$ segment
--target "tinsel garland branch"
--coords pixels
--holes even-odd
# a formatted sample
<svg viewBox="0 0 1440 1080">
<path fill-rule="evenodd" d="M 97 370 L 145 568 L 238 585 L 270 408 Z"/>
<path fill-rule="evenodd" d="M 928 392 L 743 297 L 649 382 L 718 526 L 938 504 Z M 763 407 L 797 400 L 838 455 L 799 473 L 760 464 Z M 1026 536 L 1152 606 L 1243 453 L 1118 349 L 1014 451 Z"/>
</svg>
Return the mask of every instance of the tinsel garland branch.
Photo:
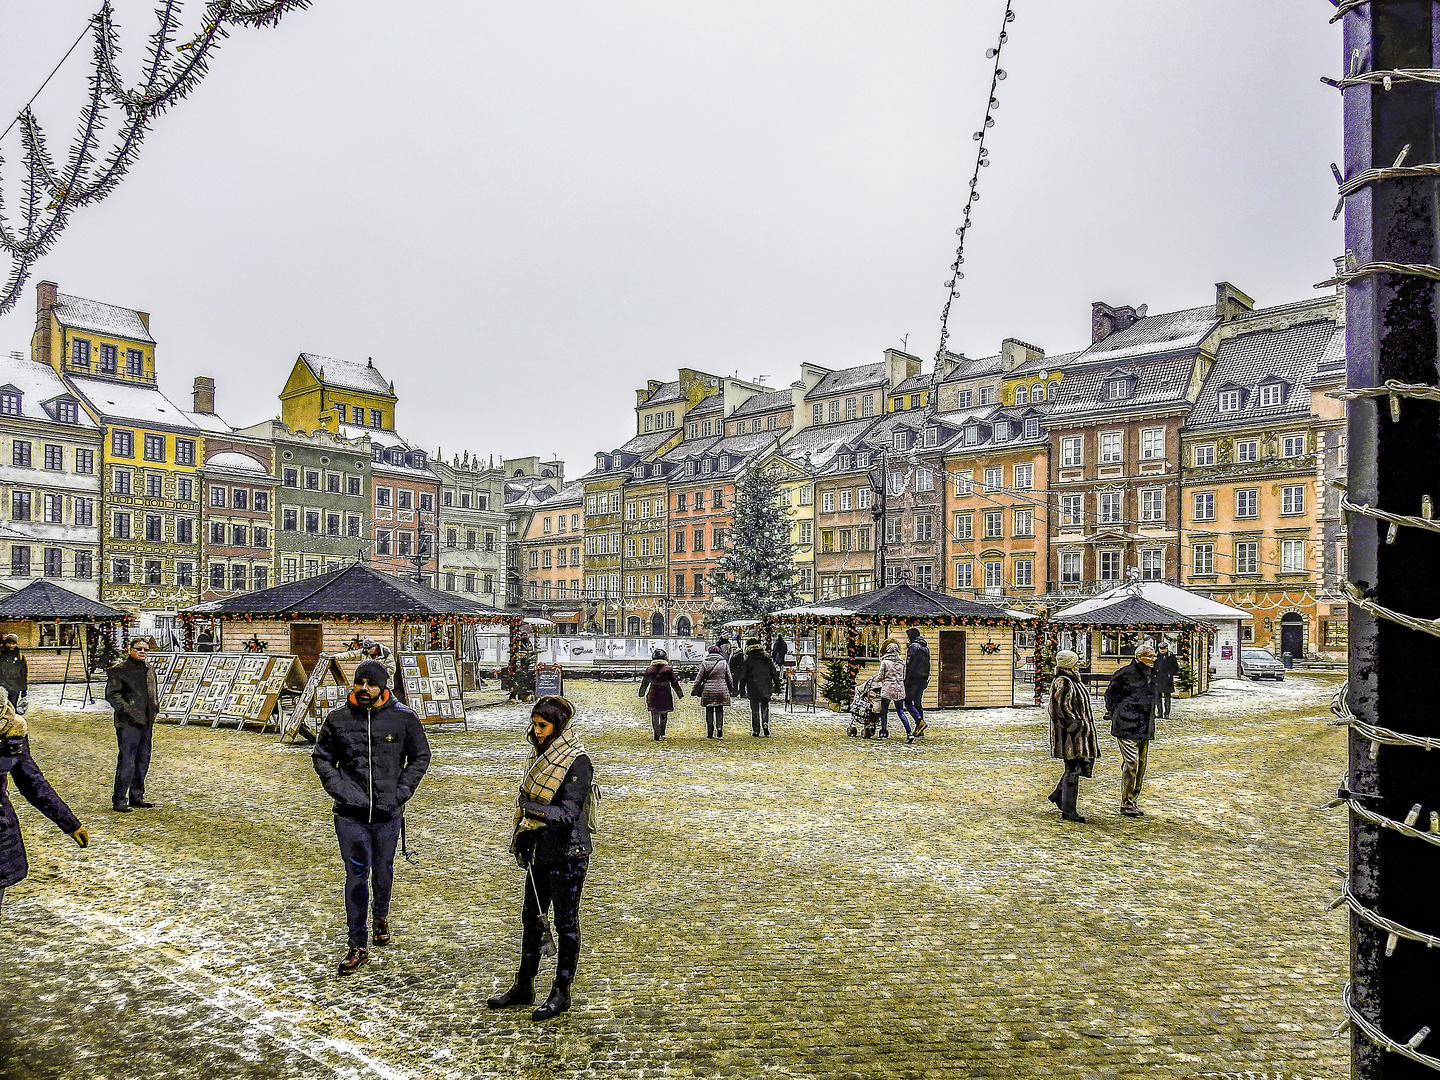
<svg viewBox="0 0 1440 1080">
<path fill-rule="evenodd" d="M 65 168 L 58 170 L 43 131 L 28 103 L 18 118 L 24 150 L 23 229 L 10 226 L 4 219 L 3 185 L 0 185 L 0 245 L 13 263 L 0 296 L 0 315 L 14 306 L 34 264 L 52 248 L 75 209 L 95 203 L 111 193 L 134 160 L 153 118 L 191 92 L 207 74 L 210 57 L 231 27 L 273 27 L 288 10 L 308 8 L 313 0 L 208 0 L 201 28 L 191 40 L 177 47 L 180 59 L 170 59 L 170 43 L 177 29 L 182 0 L 166 0 L 157 13 L 160 24 L 150 39 L 147 73 L 141 88 L 128 88 L 117 70 L 119 47 L 110 0 L 90 20 L 95 42 L 90 91 Z M 119 105 L 126 117 L 108 154 L 102 160 L 100 141 L 106 108 Z"/>
</svg>

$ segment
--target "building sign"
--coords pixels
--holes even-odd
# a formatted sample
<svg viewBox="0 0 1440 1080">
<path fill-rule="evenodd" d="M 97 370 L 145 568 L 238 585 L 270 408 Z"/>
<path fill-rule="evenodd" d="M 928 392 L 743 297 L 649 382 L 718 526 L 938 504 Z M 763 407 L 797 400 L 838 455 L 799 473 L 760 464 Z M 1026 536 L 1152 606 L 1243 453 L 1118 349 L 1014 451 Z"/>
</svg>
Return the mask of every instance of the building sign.
<svg viewBox="0 0 1440 1080">
<path fill-rule="evenodd" d="M 1221 660 L 1228 660 L 1233 659 L 1233 646 L 1227 643 L 1221 645 Z"/>
</svg>

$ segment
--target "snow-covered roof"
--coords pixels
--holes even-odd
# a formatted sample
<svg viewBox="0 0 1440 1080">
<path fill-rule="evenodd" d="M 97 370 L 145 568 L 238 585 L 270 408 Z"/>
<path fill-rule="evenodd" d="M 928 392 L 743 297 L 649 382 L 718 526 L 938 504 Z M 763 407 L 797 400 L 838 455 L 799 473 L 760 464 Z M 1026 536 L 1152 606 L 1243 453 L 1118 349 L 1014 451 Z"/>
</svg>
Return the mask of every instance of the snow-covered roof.
<svg viewBox="0 0 1440 1080">
<path fill-rule="evenodd" d="M 829 372 L 805 395 L 807 399 L 821 398 L 869 387 L 883 385 L 886 377 L 886 366 L 883 361 L 870 364 L 859 365 Z"/>
<path fill-rule="evenodd" d="M 57 294 L 57 299 L 51 310 L 59 323 L 67 328 L 147 343 L 156 344 L 138 311 L 118 306 L 64 294 Z"/>
<path fill-rule="evenodd" d="M 186 412 L 169 399 L 156 387 L 105 379 L 72 375 L 69 380 L 77 392 L 98 412 L 109 418 L 194 431 L 200 428 Z"/>
<path fill-rule="evenodd" d="M 1082 352 L 1075 362 L 1080 365 L 1107 363 L 1197 349 L 1220 322 L 1213 305 L 1139 318 L 1125 329 L 1109 335 Z"/>
<path fill-rule="evenodd" d="M 1120 596 L 1130 591 L 1153 603 L 1187 617 L 1208 621 L 1219 620 L 1250 620 L 1251 615 L 1243 610 L 1219 603 L 1203 595 L 1158 581 L 1120 583 L 1117 587 L 1095 595 L 1063 610 L 1062 614 L 1068 616 L 1090 612 L 1110 605 Z"/>
<path fill-rule="evenodd" d="M 421 446 L 405 438 L 394 430 L 369 428 L 346 424 L 340 424 L 340 434 L 352 439 L 364 434 L 371 439 L 373 469 L 396 473 L 407 474 L 416 478 L 435 479 L 435 475 L 428 467 L 428 452 Z M 427 467 L 418 468 L 402 464 L 393 463 L 383 458 L 375 459 L 373 453 L 376 447 L 409 451 L 418 451 L 426 455 Z"/>
<path fill-rule="evenodd" d="M 53 422 L 55 418 L 41 404 L 62 397 L 74 397 L 55 371 L 47 365 L 28 359 L 17 359 L 7 356 L 0 359 L 0 385 L 9 385 L 21 392 L 20 415 L 28 419 Z M 83 410 L 79 410 L 76 425 L 67 425 L 94 431 L 98 426 Z"/>
<path fill-rule="evenodd" d="M 248 454 L 230 451 L 216 454 L 206 461 L 204 467 L 208 469 L 221 469 L 234 472 L 263 475 L 268 477 L 269 471 L 262 462 Z"/>
<path fill-rule="evenodd" d="M 300 357 L 307 365 L 318 380 L 328 387 L 350 389 L 390 396 L 390 382 L 375 368 L 371 360 L 365 364 L 307 353 L 301 353 Z"/>
</svg>

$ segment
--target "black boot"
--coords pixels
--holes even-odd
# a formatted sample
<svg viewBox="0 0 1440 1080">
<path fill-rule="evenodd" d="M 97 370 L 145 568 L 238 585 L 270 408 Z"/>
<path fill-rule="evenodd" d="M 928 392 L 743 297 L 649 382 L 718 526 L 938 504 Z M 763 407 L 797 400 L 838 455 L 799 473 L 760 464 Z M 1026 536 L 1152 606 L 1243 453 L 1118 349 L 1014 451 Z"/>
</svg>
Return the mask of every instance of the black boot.
<svg viewBox="0 0 1440 1080">
<path fill-rule="evenodd" d="M 663 733 L 663 726 L 658 714 L 652 712 L 652 729 L 654 740 L 659 742 Z"/>
<path fill-rule="evenodd" d="M 571 1004 L 569 984 L 555 981 L 545 1003 L 531 1013 L 531 1018 L 535 1021 L 544 1021 L 552 1018 L 568 1010 Z"/>
<path fill-rule="evenodd" d="M 1085 823 L 1086 819 L 1075 810 L 1078 798 L 1079 778 L 1077 774 L 1067 771 L 1062 781 L 1062 790 L 1059 804 L 1063 820 L 1079 823 Z"/>
<path fill-rule="evenodd" d="M 1047 796 L 1047 800 L 1050 801 L 1058 807 L 1061 805 L 1061 798 L 1065 784 L 1065 780 L 1066 774 L 1063 773 L 1052 792 Z"/>
<path fill-rule="evenodd" d="M 711 739 L 715 738 L 715 719 L 713 709 L 707 707 L 706 712 L 706 738 Z"/>
<path fill-rule="evenodd" d="M 666 731 L 668 719 L 668 713 L 663 713 L 660 715 L 659 728 L 659 732 L 661 739 L 666 735 Z"/>
<path fill-rule="evenodd" d="M 488 1009 L 501 1009 L 522 1006 L 533 1005 L 535 998 L 533 984 L 533 977 L 525 977 L 517 975 L 515 981 L 511 987 L 503 993 L 492 996 L 486 1002 Z"/>
<path fill-rule="evenodd" d="M 723 739 L 723 711 L 717 708 L 715 723 L 715 737 L 718 741 Z"/>
</svg>

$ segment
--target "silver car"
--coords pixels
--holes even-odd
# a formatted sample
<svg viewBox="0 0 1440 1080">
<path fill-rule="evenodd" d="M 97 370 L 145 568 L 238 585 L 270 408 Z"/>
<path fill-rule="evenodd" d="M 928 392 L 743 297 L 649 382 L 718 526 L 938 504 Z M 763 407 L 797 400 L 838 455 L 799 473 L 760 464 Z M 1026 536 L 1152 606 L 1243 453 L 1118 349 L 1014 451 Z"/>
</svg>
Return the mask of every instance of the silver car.
<svg viewBox="0 0 1440 1080">
<path fill-rule="evenodd" d="M 1285 667 L 1273 654 L 1264 648 L 1246 646 L 1242 647 L 1240 669 L 1242 676 L 1257 681 L 1264 678 L 1273 678 L 1278 681 L 1283 681 L 1285 674 Z"/>
</svg>

